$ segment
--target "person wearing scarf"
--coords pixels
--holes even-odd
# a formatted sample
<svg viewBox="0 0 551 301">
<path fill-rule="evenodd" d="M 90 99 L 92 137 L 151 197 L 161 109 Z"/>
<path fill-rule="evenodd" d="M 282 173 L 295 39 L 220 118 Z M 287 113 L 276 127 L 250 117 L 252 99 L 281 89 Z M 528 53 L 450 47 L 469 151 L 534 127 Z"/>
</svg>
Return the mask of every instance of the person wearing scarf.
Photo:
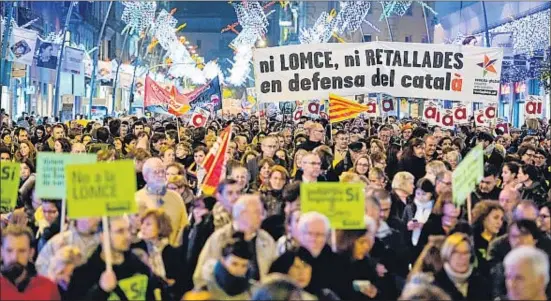
<svg viewBox="0 0 551 301">
<path fill-rule="evenodd" d="M 250 300 L 256 285 L 251 278 L 250 262 L 253 258 L 253 253 L 248 243 L 238 235 L 234 235 L 234 240 L 226 245 L 222 251 L 222 258 L 216 261 L 212 276 L 208 278 L 206 286 L 213 300 Z"/>
<path fill-rule="evenodd" d="M 474 246 L 468 235 L 464 233 L 456 232 L 446 238 L 440 252 L 443 263 L 443 269 L 435 275 L 433 284 L 439 287 L 451 296 L 452 300 L 491 300 L 491 285 L 488 285 L 487 279 L 480 275 L 477 270 L 473 267 L 474 256 L 473 251 Z"/>
<path fill-rule="evenodd" d="M 415 192 L 414 203 L 408 204 L 404 210 L 403 222 L 406 223 L 408 232 L 407 235 L 411 250 L 413 250 L 411 255 L 410 262 L 413 263 L 417 258 L 420 252 L 417 248 L 416 249 L 424 224 L 427 222 L 432 210 L 434 203 L 433 199 L 435 194 L 435 187 L 429 179 L 423 178 L 417 182 Z"/>
</svg>

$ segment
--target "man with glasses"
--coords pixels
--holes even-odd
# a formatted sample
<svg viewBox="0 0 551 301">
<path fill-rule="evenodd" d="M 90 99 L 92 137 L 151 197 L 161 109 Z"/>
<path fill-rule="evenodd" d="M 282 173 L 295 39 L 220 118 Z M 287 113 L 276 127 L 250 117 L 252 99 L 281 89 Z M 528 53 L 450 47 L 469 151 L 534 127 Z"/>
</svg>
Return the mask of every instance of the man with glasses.
<svg viewBox="0 0 551 301">
<path fill-rule="evenodd" d="M 166 171 L 161 159 L 154 157 L 146 160 L 143 166 L 143 174 L 146 184 L 144 188 L 136 192 L 135 197 L 140 215 L 149 209 L 163 209 L 168 215 L 171 221 L 172 231 L 169 237 L 169 241 L 171 245 L 177 247 L 182 244 L 183 234 L 184 229 L 187 225 L 188 219 L 186 208 L 181 196 L 176 191 L 166 189 Z"/>
<path fill-rule="evenodd" d="M 342 130 L 338 130 L 335 136 L 335 144 L 333 150 L 334 155 L 333 166 L 334 167 L 346 157 L 346 154 L 348 150 L 348 146 L 350 139 L 350 137 L 348 133 Z"/>
<path fill-rule="evenodd" d="M 303 143 L 298 146 L 297 150 L 299 149 L 303 149 L 307 151 L 313 151 L 313 149 L 323 144 L 323 142 L 325 135 L 325 130 L 323 126 L 319 123 L 314 123 L 310 128 L 309 135 L 308 139 Z"/>
<path fill-rule="evenodd" d="M 484 200 L 495 200 L 499 199 L 500 194 L 501 190 L 497 185 L 498 173 L 497 169 L 491 165 L 487 165 L 484 169 L 484 176 L 477 188 L 472 194 L 472 206 L 474 207 L 479 201 Z"/>
<path fill-rule="evenodd" d="M 392 136 L 393 129 L 389 126 L 383 126 L 379 131 L 378 135 L 378 139 L 382 141 L 387 150 Z"/>
<path fill-rule="evenodd" d="M 324 179 L 320 177 L 321 171 L 321 160 L 317 154 L 313 153 L 309 153 L 302 158 L 302 171 L 303 169 L 302 179 L 301 179 L 303 183 L 311 183 L 320 181 L 324 181 Z"/>
<path fill-rule="evenodd" d="M 257 179 L 260 168 L 259 164 L 262 159 L 267 158 L 271 159 L 277 162 L 275 155 L 276 151 L 279 149 L 279 145 L 277 137 L 273 136 L 267 136 L 262 140 L 261 145 L 261 149 L 262 153 L 254 159 L 250 160 L 247 164 L 247 168 L 250 175 L 250 179 L 251 183 L 254 179 Z"/>
<path fill-rule="evenodd" d="M 536 149 L 533 145 L 529 144 L 525 144 L 523 143 L 519 148 L 518 152 L 517 153 L 519 157 L 520 157 L 523 164 L 525 164 L 534 165 L 534 161 L 536 153 Z"/>
</svg>

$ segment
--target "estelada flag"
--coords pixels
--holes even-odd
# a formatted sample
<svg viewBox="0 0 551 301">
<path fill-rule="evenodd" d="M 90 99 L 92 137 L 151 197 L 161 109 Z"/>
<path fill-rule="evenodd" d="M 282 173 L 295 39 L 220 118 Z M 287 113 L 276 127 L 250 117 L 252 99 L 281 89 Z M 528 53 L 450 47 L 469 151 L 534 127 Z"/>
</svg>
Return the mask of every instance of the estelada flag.
<svg viewBox="0 0 551 301">
<path fill-rule="evenodd" d="M 232 129 L 232 123 L 228 127 L 221 132 L 219 137 L 203 161 L 203 167 L 207 172 L 202 184 L 201 189 L 204 195 L 210 196 L 213 195 L 221 179 L 224 177 L 225 171 L 224 167 L 227 161 L 226 154 L 231 139 Z"/>
<path fill-rule="evenodd" d="M 359 114 L 368 110 L 368 107 L 360 104 L 356 102 L 339 96 L 334 94 L 329 94 L 329 119 L 331 123 L 341 122 L 342 121 L 355 118 L 359 116 Z"/>
<path fill-rule="evenodd" d="M 147 75 L 145 80 L 144 95 L 144 107 L 155 105 L 165 105 L 171 103 L 171 93 L 161 86 L 148 76 Z"/>
</svg>

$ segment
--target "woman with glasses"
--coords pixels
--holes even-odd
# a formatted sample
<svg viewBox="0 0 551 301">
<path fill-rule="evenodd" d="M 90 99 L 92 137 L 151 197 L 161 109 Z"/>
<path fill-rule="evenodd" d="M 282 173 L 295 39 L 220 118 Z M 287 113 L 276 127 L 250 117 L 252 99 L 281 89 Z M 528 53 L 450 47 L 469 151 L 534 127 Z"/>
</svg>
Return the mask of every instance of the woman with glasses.
<svg viewBox="0 0 551 301">
<path fill-rule="evenodd" d="M 368 177 L 369 169 L 371 165 L 370 162 L 369 157 L 366 155 L 360 155 L 356 160 L 352 171 L 357 174 L 361 176 L 362 175 L 366 177 Z"/>
<path fill-rule="evenodd" d="M 470 238 L 466 234 L 457 232 L 447 237 L 441 249 L 441 257 L 443 261 L 443 269 L 435 275 L 435 279 L 434 284 L 443 290 L 454 300 L 490 300 L 491 291 L 491 287 L 488 283 L 487 279 L 480 275 L 474 267 L 474 254 L 473 256 L 474 247 Z"/>
</svg>

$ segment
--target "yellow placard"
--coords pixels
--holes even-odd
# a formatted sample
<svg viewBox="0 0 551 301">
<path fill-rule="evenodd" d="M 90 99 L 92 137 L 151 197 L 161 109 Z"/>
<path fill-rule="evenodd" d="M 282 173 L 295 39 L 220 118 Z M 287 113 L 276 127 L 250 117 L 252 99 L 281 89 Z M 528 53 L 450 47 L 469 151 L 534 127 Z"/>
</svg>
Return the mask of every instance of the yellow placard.
<svg viewBox="0 0 551 301">
<path fill-rule="evenodd" d="M 329 218 L 332 229 L 365 229 L 364 213 L 365 211 L 365 200 L 364 185 L 360 183 L 302 183 L 300 189 L 301 211 L 306 212 L 316 211 L 323 214 Z"/>
<path fill-rule="evenodd" d="M 148 281 L 148 277 L 142 274 L 138 274 L 129 278 L 123 279 L 118 281 L 118 285 L 126 296 L 126 300 L 145 300 L 146 296 Z M 116 293 L 112 293 L 108 299 L 109 300 L 122 300 Z"/>
<path fill-rule="evenodd" d="M 68 215 L 69 218 L 77 218 L 107 216 L 118 216 L 128 213 L 137 213 L 137 208 L 134 196 L 136 189 L 136 177 L 133 160 L 122 160 L 121 161 L 97 163 L 93 165 L 68 165 L 65 170 L 66 188 Z"/>
<path fill-rule="evenodd" d="M 20 177 L 20 163 L 10 162 L 4 162 L 0 162 L 0 212 L 3 213 L 10 212 L 15 208 L 17 200 Z"/>
</svg>

